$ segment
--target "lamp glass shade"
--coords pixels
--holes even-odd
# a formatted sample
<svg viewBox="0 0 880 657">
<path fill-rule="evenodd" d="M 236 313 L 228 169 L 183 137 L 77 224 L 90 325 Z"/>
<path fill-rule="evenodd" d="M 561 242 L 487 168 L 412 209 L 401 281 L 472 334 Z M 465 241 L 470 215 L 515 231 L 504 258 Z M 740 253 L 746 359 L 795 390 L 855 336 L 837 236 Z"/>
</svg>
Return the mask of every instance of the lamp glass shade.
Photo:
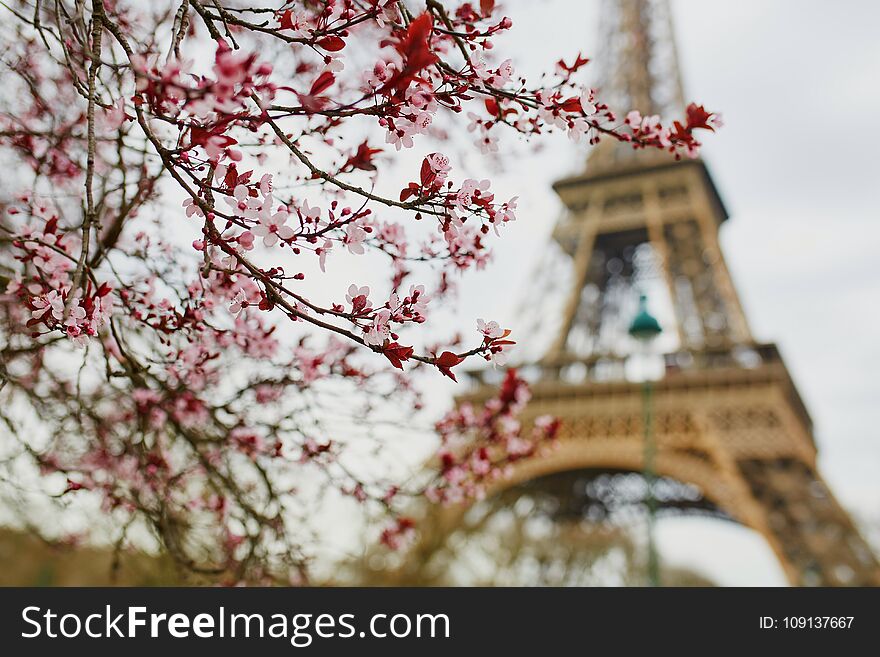
<svg viewBox="0 0 880 657">
<path fill-rule="evenodd" d="M 652 339 L 663 331 L 657 319 L 647 311 L 647 297 L 641 294 L 639 304 L 639 309 L 631 323 L 628 332 L 632 337 L 638 340 L 647 341 Z"/>
</svg>

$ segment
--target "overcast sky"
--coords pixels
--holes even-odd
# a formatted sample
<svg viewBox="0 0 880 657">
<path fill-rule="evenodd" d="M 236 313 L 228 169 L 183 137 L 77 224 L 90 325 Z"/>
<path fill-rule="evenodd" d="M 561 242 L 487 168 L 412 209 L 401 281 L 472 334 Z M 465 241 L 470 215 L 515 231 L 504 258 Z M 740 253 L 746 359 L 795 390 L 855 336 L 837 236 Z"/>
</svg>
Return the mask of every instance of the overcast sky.
<svg viewBox="0 0 880 657">
<path fill-rule="evenodd" d="M 864 518 L 880 519 L 880 330 L 880 166 L 878 160 L 880 105 L 880 38 L 880 3 L 870 0 L 672 0 L 686 96 L 724 114 L 726 127 L 706 140 L 704 155 L 732 217 L 721 230 L 722 245 L 756 339 L 777 342 L 814 419 L 820 469 L 843 504 Z M 583 152 L 559 140 L 541 154 L 495 178 L 497 188 L 522 195 L 520 220 L 504 237 L 494 266 L 464 287 L 461 316 L 481 316 L 487 313 L 485 290 L 506 286 L 512 293 L 498 296 L 490 311 L 507 326 L 515 322 L 516 292 L 522 287 L 561 208 L 550 182 L 582 168 Z M 692 564 L 723 584 L 784 584 L 784 579 L 766 543 L 751 531 L 714 520 L 666 520 L 660 531 L 661 546 L 670 560 Z M 502 48 L 513 53 L 519 70 L 528 73 L 544 70 L 561 55 L 596 53 L 598 1 L 561 0 L 513 1 L 505 3 L 515 27 Z"/>
</svg>

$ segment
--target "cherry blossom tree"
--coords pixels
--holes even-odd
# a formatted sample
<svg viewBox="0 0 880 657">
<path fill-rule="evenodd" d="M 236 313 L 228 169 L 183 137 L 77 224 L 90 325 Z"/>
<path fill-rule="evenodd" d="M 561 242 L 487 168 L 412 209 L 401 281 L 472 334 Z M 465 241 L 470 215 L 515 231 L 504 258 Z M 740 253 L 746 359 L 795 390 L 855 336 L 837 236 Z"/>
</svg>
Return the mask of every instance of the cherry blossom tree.
<svg viewBox="0 0 880 657">
<path fill-rule="evenodd" d="M 425 495 L 434 502 L 460 502 L 479 495 L 485 483 L 553 438 L 557 424 L 551 419 L 523 428 L 515 417 L 529 395 L 524 382 L 510 371 L 497 398 L 483 409 L 459 408 L 438 423 L 442 444 L 437 479 L 409 489 L 383 477 L 365 478 L 347 467 L 339 455 L 352 445 L 326 430 L 326 414 L 369 428 L 389 405 L 406 415 L 421 404 L 412 372 L 455 379 L 463 362 L 477 358 L 502 366 L 515 336 L 494 321 L 472 318 L 457 335 L 440 341 L 426 331 L 434 307 L 448 301 L 462 272 L 485 267 L 506 226 L 517 220 L 517 198 L 497 198 L 489 180 L 464 177 L 439 145 L 463 133 L 480 153 L 496 154 L 503 131 L 527 140 L 558 131 L 585 145 L 612 138 L 639 148 L 666 149 L 672 157 L 697 155 L 699 130 L 712 130 L 718 117 L 694 104 L 670 127 L 629 107 L 622 119 L 577 78 L 588 59 L 569 54 L 535 84 L 516 74 L 515 61 L 493 49 L 495 37 L 514 27 L 494 1 L 311 0 L 304 2 L 30 0 L 5 5 L 2 32 L 5 87 L 0 95 L 0 137 L 4 169 L 0 238 L 2 419 L 6 462 L 26 458 L 40 467 L 42 492 L 62 502 L 76 495 L 97 494 L 125 544 L 128 528 L 140 523 L 185 568 L 244 581 L 306 581 L 312 556 L 302 520 L 310 508 L 298 498 L 303 482 L 350 497 L 380 513 L 381 542 L 396 549 L 414 532 L 402 499 Z M 331 284 L 333 269 L 347 267 L 386 281 L 380 289 L 358 278 L 341 287 Z M 390 163 L 414 151 L 422 163 L 402 179 Z"/>
</svg>

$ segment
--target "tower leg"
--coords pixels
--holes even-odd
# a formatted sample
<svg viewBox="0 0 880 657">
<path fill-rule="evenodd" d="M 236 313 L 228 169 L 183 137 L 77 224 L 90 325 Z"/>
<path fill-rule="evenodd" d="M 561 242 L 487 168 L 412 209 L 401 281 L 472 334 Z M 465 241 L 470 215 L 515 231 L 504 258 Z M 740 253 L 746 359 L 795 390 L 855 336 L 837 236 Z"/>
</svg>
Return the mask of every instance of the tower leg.
<svg viewBox="0 0 880 657">
<path fill-rule="evenodd" d="M 763 531 L 770 533 L 769 540 L 776 549 L 788 572 L 794 574 L 793 585 L 836 586 L 880 586 L 880 568 L 870 548 L 859 534 L 846 513 L 835 499 L 825 482 L 812 467 L 796 459 L 747 460 L 740 463 L 740 470 L 753 496 L 766 513 L 766 527 Z"/>
</svg>

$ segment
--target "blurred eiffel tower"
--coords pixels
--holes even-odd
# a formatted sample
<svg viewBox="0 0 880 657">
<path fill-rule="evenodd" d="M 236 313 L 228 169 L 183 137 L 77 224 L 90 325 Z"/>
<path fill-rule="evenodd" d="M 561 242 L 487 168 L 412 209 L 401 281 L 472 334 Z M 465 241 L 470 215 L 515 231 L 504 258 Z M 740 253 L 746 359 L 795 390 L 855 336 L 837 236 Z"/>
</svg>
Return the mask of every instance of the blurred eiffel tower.
<svg viewBox="0 0 880 657">
<path fill-rule="evenodd" d="M 666 303 L 665 340 L 657 340 L 655 357 L 663 377 L 654 384 L 655 496 L 661 508 L 720 515 L 752 528 L 767 538 L 792 585 L 879 585 L 880 573 L 876 559 L 818 472 L 811 420 L 776 346 L 754 341 L 718 243 L 719 226 L 729 218 L 705 163 L 700 159 L 675 162 L 667 152 L 639 151 L 607 138 L 592 150 L 584 173 L 558 181 L 553 187 L 568 209 L 552 233 L 555 244 L 567 255 L 573 279 L 554 342 L 531 369 L 535 381 L 524 421 L 547 413 L 563 419 L 559 447 L 521 462 L 494 493 L 515 491 L 554 496 L 557 517 L 606 519 L 626 495 L 626 478 L 644 468 L 642 385 L 628 378 L 635 344 L 626 332 L 639 292 L 650 291 L 653 304 Z M 600 92 L 614 110 L 674 117 L 683 115 L 683 93 L 667 0 L 604 0 L 602 18 L 603 56 Z M 475 372 L 476 388 L 458 401 L 480 402 L 494 393 L 486 372 Z M 451 530 L 464 516 L 452 510 L 434 529 L 438 537 Z M 559 285 L 556 272 L 548 285 Z"/>
</svg>

